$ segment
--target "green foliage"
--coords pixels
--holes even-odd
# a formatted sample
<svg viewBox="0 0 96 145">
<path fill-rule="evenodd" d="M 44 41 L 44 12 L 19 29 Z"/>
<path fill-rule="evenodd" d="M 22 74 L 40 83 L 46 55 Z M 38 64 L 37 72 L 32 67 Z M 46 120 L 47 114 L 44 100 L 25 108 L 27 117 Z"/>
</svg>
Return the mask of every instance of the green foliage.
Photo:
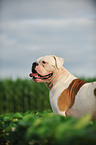
<svg viewBox="0 0 96 145">
<path fill-rule="evenodd" d="M 71 117 L 65 117 L 58 115 L 56 115 L 50 111 L 40 111 L 36 112 L 35 110 L 34 112 L 28 111 L 30 112 L 22 113 L 13 113 L 2 115 L 0 117 L 0 141 L 2 144 L 15 145 L 50 145 L 76 145 L 89 145 L 87 144 L 95 145 L 96 143 L 96 121 L 93 122 L 88 120 L 90 120 L 90 115 L 88 115 L 80 119 L 75 119 Z"/>
<path fill-rule="evenodd" d="M 52 108 L 50 106 L 48 94 L 48 90 L 45 84 L 43 83 L 35 83 L 31 80 L 25 79 L 26 80 L 18 79 L 14 81 L 10 79 L 0 80 L 0 113 L 18 112 L 25 112 L 31 110 L 43 110 Z"/>
<path fill-rule="evenodd" d="M 81 77 L 80 79 L 83 80 L 88 83 L 91 82 L 92 82 L 96 81 L 96 77 L 90 78 Z"/>
<path fill-rule="evenodd" d="M 4 80 L 0 80 L 0 114 L 4 113 L 17 112 L 25 112 L 31 110 L 42 110 L 51 109 L 49 101 L 49 94 L 48 89 L 44 83 L 35 83 L 30 79 L 31 80 L 25 79 L 26 80 L 18 79 L 13 81 L 12 79 L 6 79 Z M 87 81 L 85 82 L 89 82 L 96 81 L 96 78 L 92 78 L 86 79 L 87 78 L 82 78 L 80 79 Z"/>
</svg>

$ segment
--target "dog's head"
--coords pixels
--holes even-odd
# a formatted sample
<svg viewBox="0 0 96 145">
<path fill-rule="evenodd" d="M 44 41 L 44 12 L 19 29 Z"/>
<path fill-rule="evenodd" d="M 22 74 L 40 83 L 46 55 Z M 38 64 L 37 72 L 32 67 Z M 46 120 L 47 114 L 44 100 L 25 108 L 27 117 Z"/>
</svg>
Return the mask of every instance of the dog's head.
<svg viewBox="0 0 96 145">
<path fill-rule="evenodd" d="M 46 83 L 51 81 L 56 75 L 56 73 L 62 66 L 64 62 L 64 59 L 51 55 L 47 56 L 45 56 L 40 58 L 35 62 L 32 64 L 32 73 L 29 74 L 30 77 L 32 77 L 34 82 L 46 82 Z"/>
</svg>

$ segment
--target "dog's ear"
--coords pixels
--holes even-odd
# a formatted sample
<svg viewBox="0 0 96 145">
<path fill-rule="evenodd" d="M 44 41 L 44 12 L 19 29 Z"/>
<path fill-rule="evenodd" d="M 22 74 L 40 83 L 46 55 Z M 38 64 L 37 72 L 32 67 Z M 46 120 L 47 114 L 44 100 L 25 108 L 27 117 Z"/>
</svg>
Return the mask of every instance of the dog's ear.
<svg viewBox="0 0 96 145">
<path fill-rule="evenodd" d="M 59 57 L 53 56 L 55 60 L 55 66 L 59 69 L 62 65 L 63 67 L 64 59 Z"/>
</svg>

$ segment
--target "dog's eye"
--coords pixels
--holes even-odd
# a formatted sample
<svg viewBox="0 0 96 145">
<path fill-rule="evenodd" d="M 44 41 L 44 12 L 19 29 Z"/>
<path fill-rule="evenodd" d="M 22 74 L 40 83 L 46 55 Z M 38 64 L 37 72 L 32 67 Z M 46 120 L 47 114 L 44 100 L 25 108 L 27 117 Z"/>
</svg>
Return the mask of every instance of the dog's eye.
<svg viewBox="0 0 96 145">
<path fill-rule="evenodd" d="M 44 64 L 47 62 L 43 61 L 41 62 Z"/>
</svg>

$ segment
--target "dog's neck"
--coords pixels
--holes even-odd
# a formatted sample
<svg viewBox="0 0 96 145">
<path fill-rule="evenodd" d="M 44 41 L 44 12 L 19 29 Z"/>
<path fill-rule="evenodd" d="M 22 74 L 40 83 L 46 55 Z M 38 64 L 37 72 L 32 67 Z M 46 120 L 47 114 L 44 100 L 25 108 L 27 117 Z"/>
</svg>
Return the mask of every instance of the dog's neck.
<svg viewBox="0 0 96 145">
<path fill-rule="evenodd" d="M 50 91 L 54 85 L 59 81 L 57 80 L 62 80 L 62 75 L 64 80 L 65 77 L 65 82 L 67 78 L 68 79 L 71 74 L 72 73 L 70 73 L 63 67 L 61 67 L 61 68 L 57 70 L 53 78 L 48 82 L 46 84 L 49 90 Z"/>
</svg>

